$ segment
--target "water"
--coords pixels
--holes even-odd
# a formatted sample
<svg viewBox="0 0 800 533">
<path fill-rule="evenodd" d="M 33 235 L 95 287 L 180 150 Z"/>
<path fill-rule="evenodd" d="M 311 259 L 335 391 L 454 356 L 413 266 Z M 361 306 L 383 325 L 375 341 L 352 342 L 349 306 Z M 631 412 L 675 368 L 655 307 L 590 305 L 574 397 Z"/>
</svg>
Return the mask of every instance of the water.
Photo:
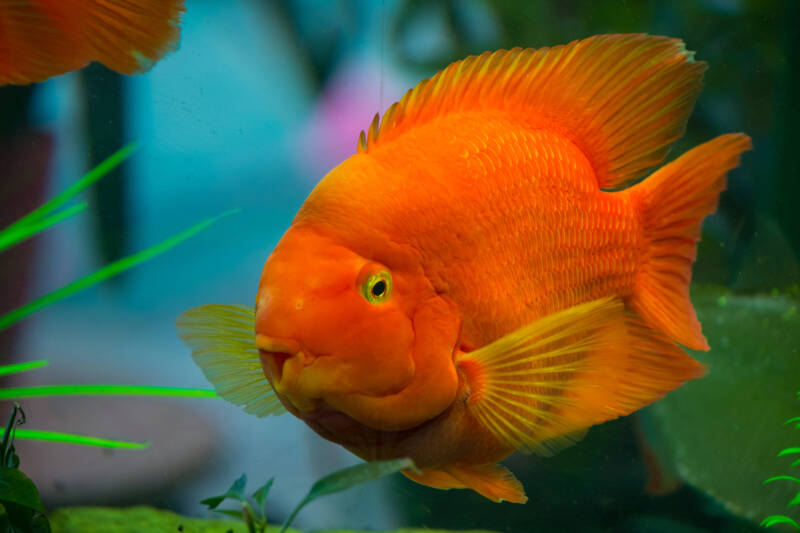
<svg viewBox="0 0 800 533">
<path fill-rule="evenodd" d="M 263 262 L 314 185 L 332 167 L 355 151 L 358 132 L 413 85 L 451 62 L 484 49 L 549 46 L 604 32 L 644 32 L 681 38 L 710 68 L 685 136 L 676 143 L 671 158 L 719 134 L 743 130 L 753 138 L 755 149 L 731 175 L 718 212 L 707 219 L 694 273 L 695 301 L 713 350 L 697 359 L 712 366 L 708 377 L 691 383 L 648 411 L 594 427 L 582 442 L 551 458 L 515 454 L 505 462 L 524 484 L 530 499 L 526 505 L 494 504 L 469 491 L 435 491 L 396 475 L 315 502 L 299 515 L 295 526 L 313 528 L 393 529 L 414 526 L 495 531 L 752 531 L 767 513 L 782 513 L 800 521 L 797 507 L 784 509 L 792 495 L 791 482 L 760 485 L 768 476 L 791 473 L 791 460 L 770 462 L 781 448 L 799 445 L 800 435 L 782 421 L 800 414 L 796 306 L 800 228 L 793 201 L 797 198 L 796 107 L 792 101 L 798 45 L 793 30 L 799 17 L 793 4 L 711 1 L 675 5 L 648 3 L 526 4 L 516 2 L 188 2 L 179 51 L 165 58 L 149 74 L 122 78 L 98 66 L 47 81 L 26 92 L 15 87 L 0 90 L 0 112 L 9 113 L 7 124 L 18 124 L 0 137 L 0 151 L 31 149 L 24 161 L 53 158 L 37 173 L 33 164 L 16 165 L 30 172 L 17 193 L 0 189 L 6 214 L 27 203 L 28 208 L 64 189 L 94 163 L 130 139 L 141 146 L 123 174 L 109 177 L 88 196 L 90 210 L 49 230 L 30 243 L 2 253 L 3 312 L 123 255 L 151 246 L 201 220 L 231 208 L 242 209 L 165 254 L 125 274 L 67 299 L 0 333 L 7 362 L 49 359 L 49 367 L 19 377 L 13 384 L 114 383 L 208 388 L 208 383 L 175 333 L 174 318 L 187 308 L 207 303 L 252 304 Z M 188 516 L 210 516 L 198 502 L 225 490 L 243 471 L 250 479 L 249 489 L 275 476 L 275 485 L 266 500 L 270 522 L 281 522 L 318 477 L 360 461 L 289 415 L 257 419 L 218 399 L 57 398 L 23 400 L 29 427 L 152 443 L 148 451 L 111 451 L 54 443 L 17 442 L 23 470 L 35 481 L 49 510 L 65 505 L 144 505 L 167 508 Z M 658 496 L 648 492 L 648 452 L 661 456 L 666 479 Z M 30 98 L 28 115 L 11 122 L 11 109 L 25 109 L 11 100 Z M 49 134 L 53 147 L 39 145 L 31 132 Z M 22 172 L 0 169 L 5 184 Z"/>
</svg>

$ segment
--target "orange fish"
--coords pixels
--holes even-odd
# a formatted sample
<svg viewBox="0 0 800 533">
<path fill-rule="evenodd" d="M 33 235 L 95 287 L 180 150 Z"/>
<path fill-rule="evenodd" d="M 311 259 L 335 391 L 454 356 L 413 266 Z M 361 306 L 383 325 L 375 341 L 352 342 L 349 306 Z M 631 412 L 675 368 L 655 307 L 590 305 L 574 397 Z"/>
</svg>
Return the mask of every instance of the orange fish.
<svg viewBox="0 0 800 533">
<path fill-rule="evenodd" d="M 178 326 L 196 361 L 221 396 L 260 416 L 289 410 L 325 438 L 338 443 L 367 461 L 410 456 L 420 470 L 404 473 L 414 481 L 437 488 L 469 488 L 495 501 L 526 502 L 520 482 L 499 462 L 517 449 L 548 453 L 575 441 L 592 425 L 634 412 L 705 371 L 675 343 L 695 349 L 708 349 L 689 297 L 689 284 L 703 217 L 714 211 L 728 172 L 751 145 L 746 134 L 725 134 L 690 151 L 638 183 L 626 187 L 665 157 L 670 144 L 681 136 L 700 87 L 705 63 L 695 62 L 679 40 L 645 35 L 602 35 L 551 48 L 502 50 L 458 61 L 410 91 L 359 139 L 357 153 L 332 170 L 315 188 L 264 265 L 254 309 L 235 306 L 205 306 L 183 313 Z"/>
<path fill-rule="evenodd" d="M 133 74 L 148 70 L 167 53 L 178 47 L 180 17 L 184 9 L 184 0 L 142 0 L 134 2 L 127 0 L 0 0 L 0 85 L 39 82 L 54 76 L 82 68 L 92 61 L 99 61 L 109 68 L 124 74 Z"/>
</svg>

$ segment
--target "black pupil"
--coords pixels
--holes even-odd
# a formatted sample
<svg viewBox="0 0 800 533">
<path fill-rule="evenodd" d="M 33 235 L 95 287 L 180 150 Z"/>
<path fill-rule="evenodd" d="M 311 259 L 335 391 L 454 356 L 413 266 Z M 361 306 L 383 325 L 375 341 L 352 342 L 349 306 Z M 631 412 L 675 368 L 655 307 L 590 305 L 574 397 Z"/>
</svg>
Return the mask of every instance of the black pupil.
<svg viewBox="0 0 800 533">
<path fill-rule="evenodd" d="M 371 292 L 374 297 L 379 297 L 383 295 L 386 289 L 386 281 L 380 280 L 374 284 Z"/>
</svg>

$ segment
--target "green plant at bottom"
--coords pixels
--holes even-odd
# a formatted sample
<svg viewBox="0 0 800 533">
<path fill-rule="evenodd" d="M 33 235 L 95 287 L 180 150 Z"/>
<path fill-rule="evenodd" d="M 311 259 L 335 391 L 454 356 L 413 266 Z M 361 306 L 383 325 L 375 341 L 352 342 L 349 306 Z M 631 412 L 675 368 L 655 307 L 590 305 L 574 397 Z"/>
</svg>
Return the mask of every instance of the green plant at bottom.
<svg viewBox="0 0 800 533">
<path fill-rule="evenodd" d="M 50 533 L 50 527 L 39 494 L 38 490 L 32 480 L 19 470 L 20 461 L 15 451 L 14 442 L 16 426 L 25 422 L 25 415 L 19 404 L 15 402 L 13 406 L 11 415 L 5 428 L 0 446 L 0 531 L 12 533 L 16 532 L 29 533 Z"/>
<path fill-rule="evenodd" d="M 360 484 L 403 470 L 417 470 L 411 459 L 405 458 L 383 461 L 363 463 L 339 470 L 316 481 L 307 494 L 292 511 L 281 527 L 279 533 L 284 533 L 302 508 L 317 498 L 343 491 Z M 249 533 L 263 533 L 267 526 L 265 503 L 266 497 L 274 481 L 274 477 L 247 498 L 244 492 L 247 481 L 246 475 L 242 474 L 224 494 L 206 499 L 200 502 L 216 512 L 242 519 L 248 527 Z M 240 503 L 240 510 L 216 509 L 226 498 Z"/>
<path fill-rule="evenodd" d="M 790 525 L 800 531 L 800 525 L 796 520 L 784 515 L 773 515 L 765 518 L 761 523 L 762 526 L 767 527 L 779 524 L 785 524 Z M 789 475 L 778 475 L 767 479 L 762 483 L 766 484 L 778 481 L 790 482 L 800 485 L 800 478 Z M 800 454 L 800 447 L 790 447 L 782 450 L 778 453 L 778 457 Z M 787 509 L 800 505 L 800 489 L 795 496 L 787 505 Z M 800 416 L 791 418 L 784 423 L 786 425 L 795 425 L 795 428 L 800 429 Z M 800 466 L 800 459 L 796 459 L 790 466 Z M 800 391 L 796 394 L 800 397 Z"/>
</svg>

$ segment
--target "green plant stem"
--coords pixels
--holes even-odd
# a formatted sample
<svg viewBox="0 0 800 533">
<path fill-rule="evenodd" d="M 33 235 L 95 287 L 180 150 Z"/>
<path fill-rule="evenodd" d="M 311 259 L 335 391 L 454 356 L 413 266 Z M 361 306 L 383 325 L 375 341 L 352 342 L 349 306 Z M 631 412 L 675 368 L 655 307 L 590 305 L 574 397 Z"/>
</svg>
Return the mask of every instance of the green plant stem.
<svg viewBox="0 0 800 533">
<path fill-rule="evenodd" d="M 149 386 L 95 384 L 87 385 L 58 385 L 23 387 L 0 389 L 0 400 L 5 400 L 49 396 L 73 396 L 82 395 L 125 396 L 159 396 L 205 398 L 216 398 L 217 394 L 213 390 L 205 389 L 171 387 Z"/>
<path fill-rule="evenodd" d="M 65 209 L 55 214 L 43 219 L 31 221 L 31 222 L 17 227 L 4 229 L 0 234 L 0 252 L 52 226 L 85 210 L 87 206 L 87 202 L 83 202 Z"/>
<path fill-rule="evenodd" d="M 170 249 L 205 229 L 222 218 L 240 210 L 234 209 L 203 221 L 176 235 L 156 245 L 106 266 L 86 276 L 7 313 L 0 317 L 0 331 L 22 319 L 60 300 L 142 263 Z"/>
<path fill-rule="evenodd" d="M 0 376 L 3 376 L 11 374 L 19 373 L 43 367 L 49 364 L 49 360 L 41 360 L 37 361 L 34 361 L 0 366 Z"/>
<path fill-rule="evenodd" d="M 18 428 L 14 430 L 14 438 L 19 439 L 39 440 L 109 448 L 136 449 L 144 449 L 150 446 L 149 442 L 140 443 L 106 439 L 80 435 L 46 431 L 23 429 Z M 4 429 L 0 428 L 3 433 L 5 433 Z"/>
<path fill-rule="evenodd" d="M 63 205 L 85 189 L 97 181 L 117 166 L 138 149 L 138 143 L 130 143 L 114 153 L 87 173 L 80 179 L 56 196 L 41 206 L 4 229 L 3 232 L 14 230 L 33 223 L 42 219 Z"/>
</svg>

